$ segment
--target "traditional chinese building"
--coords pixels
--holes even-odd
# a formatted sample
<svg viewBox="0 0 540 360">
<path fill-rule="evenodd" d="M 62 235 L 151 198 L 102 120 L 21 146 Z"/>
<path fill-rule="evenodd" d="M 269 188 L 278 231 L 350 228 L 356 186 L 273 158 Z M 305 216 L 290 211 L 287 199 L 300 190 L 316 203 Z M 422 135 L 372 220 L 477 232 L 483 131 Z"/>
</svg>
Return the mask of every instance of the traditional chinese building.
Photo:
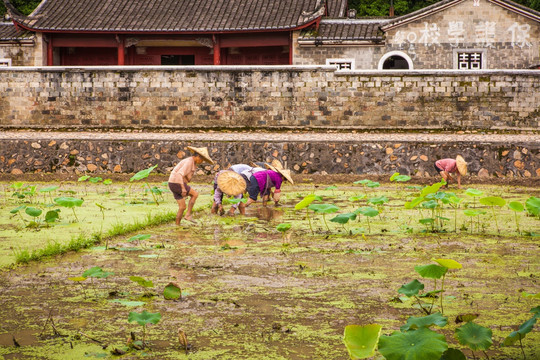
<svg viewBox="0 0 540 360">
<path fill-rule="evenodd" d="M 31 37 L 35 43 L 32 57 L 22 61 L 12 61 L 11 65 L 281 65 L 285 64 L 306 65 L 333 64 L 344 70 L 409 69 L 524 69 L 540 66 L 540 13 L 508 0 L 446 0 L 404 16 L 391 18 L 356 19 L 354 11 L 347 10 L 347 0 L 143 0 L 44 0 L 30 16 L 25 17 L 17 13 L 8 0 L 4 0 L 10 12 L 14 26 L 3 33 L 13 34 L 3 39 L 0 29 L 0 41 L 15 47 L 20 46 L 10 40 L 13 36 Z"/>
</svg>

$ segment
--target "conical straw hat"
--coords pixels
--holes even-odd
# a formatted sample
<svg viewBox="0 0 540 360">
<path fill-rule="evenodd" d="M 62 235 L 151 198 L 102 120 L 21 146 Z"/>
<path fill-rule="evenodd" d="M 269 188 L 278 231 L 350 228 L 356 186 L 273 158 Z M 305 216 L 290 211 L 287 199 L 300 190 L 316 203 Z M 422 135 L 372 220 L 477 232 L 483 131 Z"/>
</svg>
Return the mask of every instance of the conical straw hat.
<svg viewBox="0 0 540 360">
<path fill-rule="evenodd" d="M 210 157 L 208 153 L 207 147 L 199 148 L 189 146 L 186 148 L 192 152 L 193 152 L 199 155 L 210 164 L 214 164 L 214 162 Z"/>
<path fill-rule="evenodd" d="M 226 194 L 232 196 L 236 196 L 243 193 L 246 188 L 246 183 L 243 177 L 239 174 L 233 171 L 225 171 L 218 175 L 217 180 L 218 187 Z"/>
<path fill-rule="evenodd" d="M 467 174 L 467 164 L 463 158 L 462 156 L 458 155 L 456 158 L 456 163 L 459 173 L 463 176 Z"/>
<path fill-rule="evenodd" d="M 294 184 L 294 182 L 292 178 L 290 170 L 286 169 L 284 169 L 280 161 L 276 159 L 275 159 L 273 160 L 272 160 L 271 164 L 266 164 L 267 168 L 274 171 L 279 173 L 285 177 L 287 181 L 288 181 L 292 184 Z"/>
</svg>

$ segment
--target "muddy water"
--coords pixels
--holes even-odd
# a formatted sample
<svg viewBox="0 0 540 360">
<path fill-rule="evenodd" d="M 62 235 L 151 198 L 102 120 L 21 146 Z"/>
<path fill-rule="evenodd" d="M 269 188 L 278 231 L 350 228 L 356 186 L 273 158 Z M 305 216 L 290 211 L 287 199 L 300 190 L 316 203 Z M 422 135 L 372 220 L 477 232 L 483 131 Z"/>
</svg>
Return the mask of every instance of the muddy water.
<svg viewBox="0 0 540 360">
<path fill-rule="evenodd" d="M 312 236 L 307 222 L 292 210 L 294 200 L 284 206 L 263 208 L 259 204 L 249 208 L 247 217 L 219 217 L 200 214 L 199 224 L 177 228 L 171 224 L 144 231 L 153 235 L 149 240 L 133 244 L 120 237 L 110 243 L 119 250 L 94 249 L 1 273 L 0 355 L 7 359 L 27 358 L 46 359 L 80 359 L 109 357 L 112 349 L 124 349 L 132 331 L 138 340 L 142 335 L 141 326 L 127 321 L 130 311 L 161 313 L 161 322 L 148 326 L 147 338 L 150 349 L 130 351 L 126 358 L 193 359 L 348 359 L 342 340 L 343 328 L 349 324 L 380 323 L 386 335 L 399 328 L 409 316 L 422 316 L 411 301 L 402 302 L 397 296 L 399 287 L 415 278 L 414 266 L 431 263 L 431 257 L 453 258 L 463 264 L 463 269 L 450 273 L 445 282 L 444 310 L 450 324 L 441 331 L 452 345 L 461 348 L 453 336 L 456 315 L 469 312 L 481 314 L 476 322 L 493 330 L 495 345 L 488 353 L 491 359 L 519 358 L 521 352 L 518 347 L 499 348 L 498 343 L 520 324 L 529 318 L 528 310 L 539 303 L 520 296 L 520 291 L 539 292 L 540 265 L 537 239 L 509 234 L 491 235 L 461 233 L 437 234 L 408 233 L 400 230 L 391 213 L 373 228 L 374 235 L 351 235 L 336 224 L 332 224 L 332 232 L 327 232 L 319 217 L 312 218 L 316 234 Z M 70 280 L 94 265 L 115 273 L 105 279 L 87 280 L 81 283 Z M 529 334 L 523 342 L 529 359 L 540 355 L 540 337 L 537 331 Z M 162 290 L 171 281 L 182 287 L 183 297 L 180 301 L 164 300 Z M 187 355 L 177 339 L 178 328 L 184 331 L 191 345 Z M 154 287 L 144 288 L 130 280 L 129 276 L 140 276 L 153 282 Z M 290 234 L 282 235 L 274 229 L 280 222 L 292 222 Z M 143 301 L 143 306 L 128 307 L 112 300 Z M 431 281 L 424 281 L 427 291 L 433 286 Z M 14 346 L 13 337 L 20 346 Z"/>
</svg>

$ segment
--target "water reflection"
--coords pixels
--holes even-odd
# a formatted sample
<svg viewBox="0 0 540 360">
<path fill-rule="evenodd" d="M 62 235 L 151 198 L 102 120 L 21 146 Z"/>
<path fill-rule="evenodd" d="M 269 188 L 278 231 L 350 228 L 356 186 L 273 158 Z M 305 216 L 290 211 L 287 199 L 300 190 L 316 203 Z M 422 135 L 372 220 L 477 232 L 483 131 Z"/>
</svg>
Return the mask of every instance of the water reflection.
<svg viewBox="0 0 540 360">
<path fill-rule="evenodd" d="M 265 206 L 267 207 L 257 207 L 252 210 L 253 212 L 248 213 L 245 215 L 257 217 L 258 219 L 268 221 L 282 217 L 284 212 L 283 209 L 270 206 Z"/>
</svg>

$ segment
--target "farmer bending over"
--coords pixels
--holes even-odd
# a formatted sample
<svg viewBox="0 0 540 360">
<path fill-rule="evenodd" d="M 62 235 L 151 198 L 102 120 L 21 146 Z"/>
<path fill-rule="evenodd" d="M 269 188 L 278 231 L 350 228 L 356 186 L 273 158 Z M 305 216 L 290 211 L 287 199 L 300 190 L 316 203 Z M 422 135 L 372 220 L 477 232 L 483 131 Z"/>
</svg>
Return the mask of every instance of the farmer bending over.
<svg viewBox="0 0 540 360">
<path fill-rule="evenodd" d="M 209 157 L 208 152 L 206 147 L 202 148 L 188 147 L 189 150 L 193 153 L 193 155 L 180 161 L 174 168 L 171 173 L 168 182 L 169 188 L 178 204 L 179 208 L 176 218 L 176 225 L 180 225 L 186 206 L 185 199 L 188 195 L 190 198 L 185 215 L 185 219 L 196 224 L 192 217 L 192 210 L 199 193 L 188 185 L 198 166 L 205 161 L 211 164 L 214 164 L 213 160 Z"/>
<path fill-rule="evenodd" d="M 452 179 L 454 178 L 450 175 L 453 173 L 457 174 L 457 178 L 458 188 L 462 189 L 461 188 L 461 176 L 466 175 L 467 171 L 467 164 L 463 158 L 459 154 L 455 160 L 450 158 L 437 160 L 435 163 L 435 168 L 445 181 L 449 184 Z M 447 187 L 448 185 L 444 185 Z"/>
</svg>

